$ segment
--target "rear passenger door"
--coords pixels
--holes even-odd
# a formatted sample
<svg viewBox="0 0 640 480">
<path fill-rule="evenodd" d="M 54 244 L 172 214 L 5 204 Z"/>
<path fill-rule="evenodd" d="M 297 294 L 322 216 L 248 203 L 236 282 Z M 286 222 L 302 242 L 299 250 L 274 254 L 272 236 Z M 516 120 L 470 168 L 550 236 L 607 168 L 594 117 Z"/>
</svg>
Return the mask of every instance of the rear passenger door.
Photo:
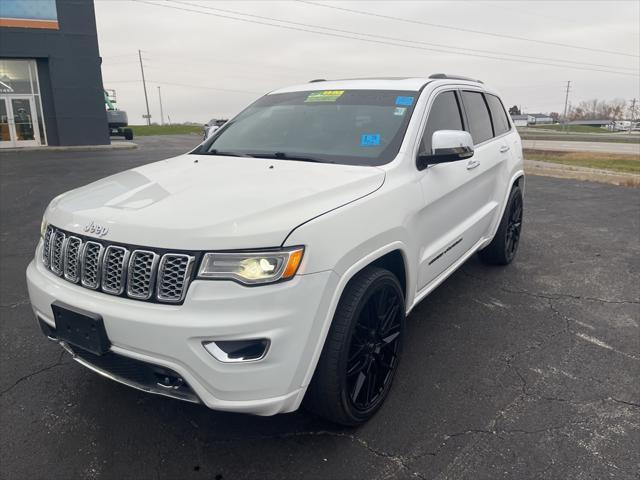
<svg viewBox="0 0 640 480">
<path fill-rule="evenodd" d="M 500 214 L 499 207 L 505 192 L 504 175 L 510 156 L 510 147 L 508 143 L 508 133 L 511 127 L 505 111 L 499 98 L 494 95 L 477 90 L 462 90 L 461 95 L 462 101 L 469 127 L 469 131 L 474 141 L 474 157 L 478 163 L 477 168 L 476 184 L 478 203 L 479 230 L 482 236 L 488 236 L 496 216 Z"/>
<path fill-rule="evenodd" d="M 510 177 L 509 165 L 510 161 L 517 161 L 517 152 L 520 148 L 519 143 L 519 137 L 515 135 L 510 120 L 502 102 L 497 96 L 485 92 L 484 93 L 491 115 L 494 133 L 494 142 L 497 146 L 498 150 L 498 156 L 493 158 L 492 164 L 494 171 L 494 187 L 493 191 L 495 199 L 498 203 L 502 202 L 510 186 L 508 181 Z"/>
</svg>

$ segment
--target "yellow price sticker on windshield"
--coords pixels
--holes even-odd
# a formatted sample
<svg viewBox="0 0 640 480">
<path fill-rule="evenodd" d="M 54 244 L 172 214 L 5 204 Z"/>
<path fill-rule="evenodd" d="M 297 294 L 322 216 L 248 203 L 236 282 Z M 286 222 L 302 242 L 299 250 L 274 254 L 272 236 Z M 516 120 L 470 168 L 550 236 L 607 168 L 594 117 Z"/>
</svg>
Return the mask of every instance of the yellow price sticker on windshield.
<svg viewBox="0 0 640 480">
<path fill-rule="evenodd" d="M 326 91 L 314 92 L 309 94 L 305 102 L 334 102 L 344 94 L 344 90 L 328 90 Z"/>
</svg>

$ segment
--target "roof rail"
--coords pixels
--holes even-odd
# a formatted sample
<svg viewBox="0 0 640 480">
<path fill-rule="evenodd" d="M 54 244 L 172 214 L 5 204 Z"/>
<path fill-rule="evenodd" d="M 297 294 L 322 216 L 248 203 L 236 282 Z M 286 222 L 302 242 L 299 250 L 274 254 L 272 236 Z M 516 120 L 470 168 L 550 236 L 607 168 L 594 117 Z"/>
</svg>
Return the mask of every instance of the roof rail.
<svg viewBox="0 0 640 480">
<path fill-rule="evenodd" d="M 314 80 L 310 80 L 309 83 L 323 82 L 327 80 L 325 79 L 312 79 Z"/>
<path fill-rule="evenodd" d="M 478 79 L 475 79 L 463 76 L 454 75 L 450 75 L 442 73 L 437 73 L 429 76 L 428 78 L 433 79 L 441 79 L 462 80 L 469 81 L 484 84 L 484 82 Z"/>
</svg>

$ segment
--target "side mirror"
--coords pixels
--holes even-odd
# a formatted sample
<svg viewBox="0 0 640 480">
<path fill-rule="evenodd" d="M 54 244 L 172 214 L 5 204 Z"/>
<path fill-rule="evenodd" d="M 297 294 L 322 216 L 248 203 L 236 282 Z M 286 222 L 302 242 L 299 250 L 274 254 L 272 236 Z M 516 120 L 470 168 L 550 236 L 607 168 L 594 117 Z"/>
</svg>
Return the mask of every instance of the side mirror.
<svg viewBox="0 0 640 480">
<path fill-rule="evenodd" d="M 422 170 L 433 164 L 445 163 L 452 162 L 469 158 L 474 155 L 473 145 L 473 141 L 469 132 L 457 130 L 440 130 L 433 133 L 432 140 L 432 153 L 419 153 L 417 160 L 417 167 Z"/>
</svg>

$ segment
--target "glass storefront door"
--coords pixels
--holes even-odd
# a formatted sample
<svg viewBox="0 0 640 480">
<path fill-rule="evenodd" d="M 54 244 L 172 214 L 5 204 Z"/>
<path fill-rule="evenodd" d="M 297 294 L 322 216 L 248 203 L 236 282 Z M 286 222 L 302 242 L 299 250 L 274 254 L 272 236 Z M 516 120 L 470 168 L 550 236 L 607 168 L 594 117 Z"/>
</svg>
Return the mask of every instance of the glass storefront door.
<svg viewBox="0 0 640 480">
<path fill-rule="evenodd" d="M 40 95 L 36 61 L 28 59 L 12 59 L 0 58 L 0 148 L 45 145 L 47 142 Z"/>
<path fill-rule="evenodd" d="M 9 147 L 36 146 L 40 144 L 39 137 L 38 125 L 34 118 L 35 106 L 33 97 L 29 96 L 22 97 L 14 96 L 0 98 L 0 148 Z"/>
</svg>

